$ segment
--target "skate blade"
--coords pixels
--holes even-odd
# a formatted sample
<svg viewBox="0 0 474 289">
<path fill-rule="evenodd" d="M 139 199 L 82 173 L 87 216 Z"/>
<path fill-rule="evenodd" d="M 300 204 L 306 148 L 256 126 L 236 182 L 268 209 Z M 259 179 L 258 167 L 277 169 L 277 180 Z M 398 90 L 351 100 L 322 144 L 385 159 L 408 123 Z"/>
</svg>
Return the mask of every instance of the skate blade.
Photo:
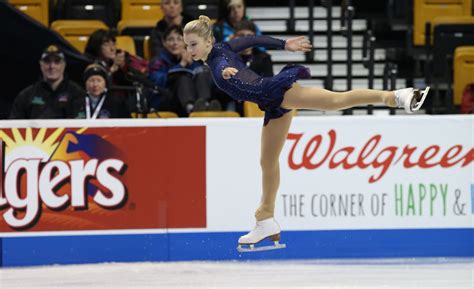
<svg viewBox="0 0 474 289">
<path fill-rule="evenodd" d="M 420 109 L 424 102 L 428 94 L 430 88 L 429 85 L 426 89 L 421 92 L 421 98 L 411 110 L 414 111 L 418 111 Z"/>
<path fill-rule="evenodd" d="M 282 249 L 286 248 L 286 244 L 282 244 L 278 243 L 279 244 L 276 244 L 268 246 L 261 246 L 257 247 L 253 245 L 240 245 L 237 247 L 237 251 L 240 252 L 253 252 L 264 251 L 273 250 Z"/>
</svg>

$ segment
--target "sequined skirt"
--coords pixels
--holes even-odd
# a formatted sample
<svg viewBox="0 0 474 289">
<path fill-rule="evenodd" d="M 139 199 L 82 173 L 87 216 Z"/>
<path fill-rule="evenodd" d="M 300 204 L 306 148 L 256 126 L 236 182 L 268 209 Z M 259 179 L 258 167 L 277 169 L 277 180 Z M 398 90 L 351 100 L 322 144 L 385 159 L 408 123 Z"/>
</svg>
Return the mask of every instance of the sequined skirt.
<svg viewBox="0 0 474 289">
<path fill-rule="evenodd" d="M 265 112 L 264 125 L 267 125 L 269 121 L 280 117 L 292 110 L 285 109 L 280 107 L 286 92 L 291 87 L 293 83 L 300 79 L 307 79 L 311 77 L 310 71 L 307 67 L 292 64 L 286 66 L 276 75 L 272 77 L 267 81 L 264 89 L 267 93 L 262 97 L 259 97 L 256 101 L 260 109 Z"/>
</svg>

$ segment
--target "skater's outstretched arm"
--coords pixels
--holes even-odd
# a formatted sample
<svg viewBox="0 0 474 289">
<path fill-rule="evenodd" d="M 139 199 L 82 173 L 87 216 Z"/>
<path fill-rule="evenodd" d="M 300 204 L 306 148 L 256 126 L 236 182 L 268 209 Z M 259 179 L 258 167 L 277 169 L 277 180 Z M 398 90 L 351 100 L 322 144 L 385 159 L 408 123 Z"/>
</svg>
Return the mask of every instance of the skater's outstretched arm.
<svg viewBox="0 0 474 289">
<path fill-rule="evenodd" d="M 304 36 L 292 38 L 285 41 L 285 40 L 278 39 L 267 36 L 249 36 L 247 37 L 242 37 L 232 40 L 227 43 L 231 49 L 235 52 L 239 52 L 251 47 L 260 47 L 280 49 L 285 49 L 291 51 L 309 51 L 312 47 L 309 41 Z"/>
</svg>

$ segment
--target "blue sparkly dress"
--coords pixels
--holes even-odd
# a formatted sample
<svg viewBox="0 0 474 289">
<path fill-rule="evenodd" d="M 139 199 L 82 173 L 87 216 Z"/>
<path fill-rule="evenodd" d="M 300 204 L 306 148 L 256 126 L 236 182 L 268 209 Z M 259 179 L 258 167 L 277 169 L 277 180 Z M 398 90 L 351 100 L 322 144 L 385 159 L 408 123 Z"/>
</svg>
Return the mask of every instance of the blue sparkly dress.
<svg viewBox="0 0 474 289">
<path fill-rule="evenodd" d="M 271 119 L 279 118 L 291 110 L 285 109 L 280 107 L 285 93 L 292 85 L 296 80 L 301 79 L 310 78 L 310 73 L 308 68 L 300 65 L 287 65 L 276 75 L 272 77 L 262 77 L 247 67 L 240 57 L 238 53 L 250 47 L 263 47 L 272 49 L 284 49 L 286 41 L 265 36 L 251 36 L 236 39 L 226 42 L 214 44 L 213 48 L 207 58 L 206 63 L 210 68 L 213 79 L 216 85 L 234 99 L 240 101 L 248 101 L 256 103 L 261 110 L 265 112 L 264 125 L 268 124 Z M 238 73 L 229 79 L 225 80 L 222 75 L 222 71 L 228 67 L 232 67 L 237 69 Z"/>
</svg>

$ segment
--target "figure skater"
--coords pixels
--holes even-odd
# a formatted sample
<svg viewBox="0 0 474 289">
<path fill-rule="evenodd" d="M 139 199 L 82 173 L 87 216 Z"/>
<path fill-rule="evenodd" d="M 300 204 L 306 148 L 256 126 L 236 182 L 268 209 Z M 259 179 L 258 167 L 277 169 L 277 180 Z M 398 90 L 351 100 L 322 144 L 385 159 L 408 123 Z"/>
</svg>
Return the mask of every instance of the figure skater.
<svg viewBox="0 0 474 289">
<path fill-rule="evenodd" d="M 276 75 L 272 77 L 262 77 L 249 69 L 241 59 L 238 53 L 250 47 L 263 47 L 273 49 L 283 49 L 294 52 L 299 51 L 306 52 L 312 50 L 312 45 L 304 36 L 292 38 L 285 41 L 265 36 L 244 37 L 222 43 L 215 43 L 209 18 L 201 15 L 199 19 L 187 23 L 184 29 L 184 40 L 194 60 L 203 60 L 210 68 L 213 79 L 216 85 L 234 99 L 241 101 L 250 101 L 258 104 L 259 108 L 265 112 L 263 129 L 261 135 L 261 150 L 260 163 L 262 171 L 262 188 L 263 192 L 260 205 L 255 213 L 256 225 L 249 233 L 239 238 L 239 249 L 249 246 L 253 250 L 255 244 L 267 238 L 272 239 L 277 247 L 280 236 L 280 228 L 274 218 L 276 196 L 280 182 L 279 157 L 288 133 L 293 113 L 288 113 L 295 109 L 336 110 L 341 110 L 360 105 L 378 104 L 382 103 L 390 107 L 402 107 L 409 113 L 418 110 L 425 100 L 429 87 L 423 91 L 408 88 L 392 91 L 386 91 L 363 89 L 356 89 L 345 92 L 334 92 L 314 87 L 303 87 L 295 82 L 299 79 L 311 78 L 309 68 L 299 65 L 287 65 Z"/>
</svg>

